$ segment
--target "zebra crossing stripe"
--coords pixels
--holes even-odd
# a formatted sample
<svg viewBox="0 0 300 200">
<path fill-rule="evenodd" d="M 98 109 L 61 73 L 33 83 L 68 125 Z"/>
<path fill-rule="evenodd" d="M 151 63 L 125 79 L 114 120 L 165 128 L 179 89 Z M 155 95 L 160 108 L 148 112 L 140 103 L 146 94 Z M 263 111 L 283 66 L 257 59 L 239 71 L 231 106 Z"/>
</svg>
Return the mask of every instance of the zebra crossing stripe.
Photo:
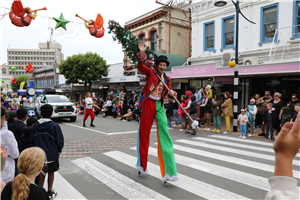
<svg viewBox="0 0 300 200">
<path fill-rule="evenodd" d="M 249 151 L 242 150 L 238 149 L 225 147 L 216 145 L 208 144 L 207 143 L 190 141 L 191 140 L 180 139 L 182 140 L 176 140 L 176 142 L 182 143 L 195 146 L 208 148 L 231 153 L 242 155 L 246 155 L 252 157 L 268 160 L 273 161 L 275 161 L 275 156 L 260 154 L 261 153 L 256 153 Z M 300 162 L 297 160 L 293 160 L 293 165 L 299 166 L 300 164 Z"/>
<path fill-rule="evenodd" d="M 187 157 L 176 154 L 175 155 L 175 159 L 176 163 L 201 171 L 217 176 L 232 180 L 238 182 L 267 191 L 269 191 L 269 186 L 268 179 L 266 178 L 235 170 L 217 165 Z M 149 155 L 156 156 L 157 156 L 157 149 L 155 148 L 150 147 L 149 150 Z"/>
<path fill-rule="evenodd" d="M 200 196 L 207 199 L 248 199 L 245 197 L 231 192 L 200 181 L 178 173 L 179 181 L 175 182 L 168 182 L 168 184 L 171 184 L 194 194 L 198 196 Z M 136 157 L 129 155 L 119 151 L 110 151 L 112 152 L 103 153 L 106 155 L 120 162 L 129 166 L 133 167 L 134 163 L 136 163 Z M 161 175 L 160 171 L 159 166 L 154 164 L 150 162 L 148 162 L 148 174 L 155 177 L 155 178 L 160 179 Z"/>
<path fill-rule="evenodd" d="M 55 172 L 55 178 L 53 186 L 53 187 L 56 193 L 57 191 L 57 197 L 54 199 L 61 200 L 65 199 L 80 200 L 86 200 L 86 198 L 78 191 L 65 179 L 57 172 Z M 44 188 L 47 188 L 47 181 L 45 181 L 44 184 Z M 47 180 L 46 177 L 45 180 Z"/>
<path fill-rule="evenodd" d="M 222 139 L 235 141 L 239 141 L 241 143 L 249 143 L 262 145 L 266 146 L 270 146 L 273 147 L 273 143 L 270 143 L 266 141 L 265 142 L 261 141 L 253 140 L 242 140 L 239 138 L 232 137 L 228 136 L 216 135 L 210 135 L 207 137 L 214 137 L 212 138 Z"/>
<path fill-rule="evenodd" d="M 229 142 L 222 140 L 218 140 L 209 138 L 197 137 L 198 138 L 194 138 L 194 139 L 202 141 L 210 142 L 223 145 L 228 145 L 236 147 L 240 147 L 248 149 L 262 151 L 267 152 L 274 153 L 274 150 L 271 148 L 260 147 L 244 144 Z"/>
<path fill-rule="evenodd" d="M 105 184 L 113 190 L 128 199 L 169 199 L 161 194 L 146 187 L 127 177 L 118 172 L 111 168 L 89 157 L 85 157 L 71 161 L 82 169 L 97 179 Z"/>
<path fill-rule="evenodd" d="M 213 153 L 206 151 L 196 149 L 173 144 L 173 148 L 177 150 L 206 157 L 231 163 L 234 164 L 240 165 L 253 168 L 260 170 L 269 172 L 273 173 L 274 171 L 274 166 L 257 162 L 247 160 L 229 156 Z M 295 170 L 293 170 L 293 174 L 299 174 L 299 171 Z M 299 177 L 294 177 L 297 178 Z"/>
</svg>

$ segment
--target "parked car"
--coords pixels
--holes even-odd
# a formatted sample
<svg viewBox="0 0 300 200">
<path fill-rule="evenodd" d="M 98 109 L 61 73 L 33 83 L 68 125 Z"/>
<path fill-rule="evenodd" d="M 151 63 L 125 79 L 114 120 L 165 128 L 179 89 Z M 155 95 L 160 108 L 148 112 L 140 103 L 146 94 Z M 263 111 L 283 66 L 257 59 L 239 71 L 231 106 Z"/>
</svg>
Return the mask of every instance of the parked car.
<svg viewBox="0 0 300 200">
<path fill-rule="evenodd" d="M 53 106 L 53 113 L 51 118 L 68 118 L 72 121 L 70 122 L 75 122 L 77 117 L 78 111 L 75 104 L 71 102 L 71 100 L 67 97 L 64 95 L 51 95 L 45 94 L 47 95 L 40 95 L 36 98 L 34 103 L 35 105 L 35 111 L 39 117 L 40 115 L 40 109 L 42 105 L 48 104 Z"/>
</svg>

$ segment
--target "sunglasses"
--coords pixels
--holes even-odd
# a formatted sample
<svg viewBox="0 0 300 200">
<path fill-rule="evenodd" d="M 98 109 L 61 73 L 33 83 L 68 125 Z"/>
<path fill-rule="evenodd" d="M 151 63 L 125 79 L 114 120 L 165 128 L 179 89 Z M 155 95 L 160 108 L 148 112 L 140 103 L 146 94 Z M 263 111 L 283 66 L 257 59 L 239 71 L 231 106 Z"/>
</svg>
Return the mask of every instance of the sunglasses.
<svg viewBox="0 0 300 200">
<path fill-rule="evenodd" d="M 265 94 L 265 96 L 270 96 L 270 94 Z"/>
<path fill-rule="evenodd" d="M 296 99 L 296 97 L 292 97 L 291 99 Z"/>
</svg>

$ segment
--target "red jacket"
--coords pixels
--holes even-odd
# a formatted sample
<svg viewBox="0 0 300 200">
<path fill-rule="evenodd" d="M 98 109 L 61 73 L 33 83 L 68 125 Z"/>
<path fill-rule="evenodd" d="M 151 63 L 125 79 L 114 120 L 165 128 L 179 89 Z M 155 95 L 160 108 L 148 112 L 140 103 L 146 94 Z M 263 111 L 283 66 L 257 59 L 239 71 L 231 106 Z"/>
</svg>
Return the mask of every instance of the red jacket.
<svg viewBox="0 0 300 200">
<path fill-rule="evenodd" d="M 155 70 L 144 65 L 143 62 L 138 62 L 137 68 L 141 73 L 146 75 L 146 84 L 143 88 L 142 91 L 145 96 L 144 100 L 147 100 L 149 96 L 152 91 L 160 82 L 159 78 L 155 75 L 158 74 L 159 74 L 159 72 Z M 171 78 L 169 77 L 164 73 L 164 81 L 170 90 L 172 89 L 171 86 Z M 164 97 L 167 93 L 168 91 L 165 86 L 161 97 L 163 101 L 164 99 Z"/>
</svg>

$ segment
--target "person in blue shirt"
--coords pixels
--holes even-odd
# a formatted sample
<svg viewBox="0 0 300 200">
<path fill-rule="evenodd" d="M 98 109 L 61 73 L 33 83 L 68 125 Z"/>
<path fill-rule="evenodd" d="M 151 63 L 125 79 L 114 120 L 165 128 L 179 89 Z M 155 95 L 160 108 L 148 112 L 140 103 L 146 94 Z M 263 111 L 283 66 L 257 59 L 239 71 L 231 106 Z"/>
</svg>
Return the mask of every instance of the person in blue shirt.
<svg viewBox="0 0 300 200">
<path fill-rule="evenodd" d="M 9 106 L 8 100 L 7 102 L 4 96 L 1 100 L 2 103 L 3 101 L 3 105 L 6 109 L 10 109 L 10 104 Z"/>
</svg>

